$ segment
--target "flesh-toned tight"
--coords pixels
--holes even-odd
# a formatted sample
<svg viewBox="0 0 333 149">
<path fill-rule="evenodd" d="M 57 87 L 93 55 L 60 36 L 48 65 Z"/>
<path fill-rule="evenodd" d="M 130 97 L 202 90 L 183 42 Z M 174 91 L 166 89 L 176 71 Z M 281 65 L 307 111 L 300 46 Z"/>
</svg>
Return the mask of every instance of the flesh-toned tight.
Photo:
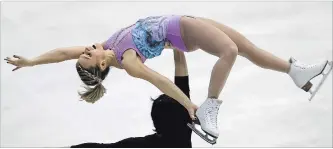
<svg viewBox="0 0 333 149">
<path fill-rule="evenodd" d="M 180 21 L 181 27 L 182 37 L 185 44 L 189 52 L 201 49 L 210 54 L 220 57 L 215 64 L 211 73 L 211 77 L 208 92 L 208 98 L 218 98 L 224 86 L 229 75 L 231 69 L 236 59 L 237 55 L 240 55 L 246 58 L 259 67 L 276 71 L 286 73 L 289 71 L 290 65 L 288 61 L 282 59 L 277 57 L 270 53 L 257 47 L 242 35 L 233 29 L 215 21 L 210 19 L 195 17 L 182 17 L 181 22 Z"/>
</svg>

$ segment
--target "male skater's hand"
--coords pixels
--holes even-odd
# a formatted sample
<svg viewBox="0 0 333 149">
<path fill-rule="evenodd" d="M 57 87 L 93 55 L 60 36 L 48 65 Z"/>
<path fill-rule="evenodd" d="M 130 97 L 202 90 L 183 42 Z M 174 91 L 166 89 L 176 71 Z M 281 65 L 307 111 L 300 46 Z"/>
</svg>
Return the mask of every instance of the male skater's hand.
<svg viewBox="0 0 333 149">
<path fill-rule="evenodd" d="M 190 116 L 192 120 L 195 120 L 196 119 L 195 112 L 196 112 L 198 108 L 199 107 L 194 104 L 190 104 L 192 105 L 187 109 Z"/>
<path fill-rule="evenodd" d="M 32 65 L 31 61 L 21 56 L 14 55 L 13 57 L 15 58 L 6 57 L 4 60 L 8 61 L 6 62 L 13 65 L 17 67 L 12 70 L 13 71 L 17 70 L 23 67 L 32 66 Z"/>
</svg>

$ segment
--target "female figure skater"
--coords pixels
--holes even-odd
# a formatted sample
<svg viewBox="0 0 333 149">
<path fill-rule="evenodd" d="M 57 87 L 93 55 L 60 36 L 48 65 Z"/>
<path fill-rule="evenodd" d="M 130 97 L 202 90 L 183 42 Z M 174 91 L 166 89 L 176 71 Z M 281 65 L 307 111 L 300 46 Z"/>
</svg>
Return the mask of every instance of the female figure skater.
<svg viewBox="0 0 333 149">
<path fill-rule="evenodd" d="M 222 102 L 219 98 L 220 93 L 224 86 L 237 55 L 241 55 L 260 67 L 288 74 L 297 86 L 308 92 L 312 85 L 309 81 L 314 77 L 321 74 L 328 62 L 326 61 L 309 66 L 302 64 L 294 59 L 287 61 L 277 57 L 272 54 L 257 47 L 242 35 L 233 29 L 215 21 L 210 19 L 190 16 L 172 15 L 165 16 L 153 16 L 138 20 L 134 24 L 120 30 L 115 33 L 106 41 L 86 47 L 82 46 L 65 48 L 58 48 L 33 59 L 29 60 L 19 56 L 14 56 L 14 58 L 5 58 L 9 63 L 17 66 L 14 71 L 22 67 L 59 62 L 72 59 L 78 59 L 76 66 L 77 71 L 81 79 L 87 86 L 87 91 L 79 94 L 85 101 L 93 103 L 102 97 L 106 90 L 101 83 L 107 75 L 111 67 L 125 70 L 130 76 L 143 79 L 149 82 L 158 88 L 165 94 L 176 100 L 187 109 L 191 118 L 201 125 L 202 130 L 216 139 L 219 135 L 217 124 L 217 118 L 218 110 Z M 189 100 L 189 98 L 170 80 L 144 65 L 145 59 L 150 59 L 160 55 L 164 48 L 174 49 L 185 52 L 191 52 L 201 49 L 210 54 L 219 58 L 213 67 L 208 92 L 207 98 L 199 108 Z"/>
<path fill-rule="evenodd" d="M 191 123 L 191 119 L 188 114 L 187 110 L 178 102 L 165 94 L 160 94 L 156 99 L 152 99 L 153 102 L 151 110 L 151 117 L 153 122 L 154 128 L 155 133 L 147 135 L 143 137 L 131 137 L 112 143 L 98 143 L 88 142 L 70 146 L 72 148 L 192 148 L 192 144 L 191 139 L 192 130 L 187 126 L 187 123 Z M 175 71 L 174 82 L 181 90 L 185 94 L 190 98 L 190 93 L 189 78 L 187 66 L 186 58 L 183 52 L 177 50 L 173 50 L 174 56 L 174 61 Z"/>
</svg>

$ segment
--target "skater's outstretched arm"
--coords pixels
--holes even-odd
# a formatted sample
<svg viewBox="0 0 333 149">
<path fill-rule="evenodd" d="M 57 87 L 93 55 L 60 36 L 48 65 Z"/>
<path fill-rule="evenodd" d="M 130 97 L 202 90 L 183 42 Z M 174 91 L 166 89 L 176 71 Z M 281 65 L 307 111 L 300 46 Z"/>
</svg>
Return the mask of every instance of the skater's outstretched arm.
<svg viewBox="0 0 333 149">
<path fill-rule="evenodd" d="M 23 67 L 28 67 L 45 64 L 56 63 L 62 62 L 67 60 L 78 59 L 81 54 L 86 50 L 86 47 L 84 46 L 75 46 L 71 47 L 64 47 L 53 49 L 42 54 L 36 57 L 29 59 L 22 56 L 14 55 L 13 58 L 9 57 L 5 58 L 6 62 L 13 65 L 17 67 L 16 68 L 12 70 L 14 71 Z M 102 45 L 104 44 L 103 42 Z"/>
<path fill-rule="evenodd" d="M 174 83 L 164 76 L 163 76 L 151 69 L 144 65 L 141 61 L 137 56 L 135 51 L 133 50 L 127 50 L 124 54 L 123 56 L 124 58 L 122 62 L 124 68 L 127 72 L 127 73 L 133 77 L 140 78 L 145 80 L 149 82 L 155 86 L 167 95 L 176 100 L 181 104 L 188 110 L 190 115 L 193 120 L 194 118 L 194 112 L 196 108 L 196 107 L 190 100 Z"/>
</svg>

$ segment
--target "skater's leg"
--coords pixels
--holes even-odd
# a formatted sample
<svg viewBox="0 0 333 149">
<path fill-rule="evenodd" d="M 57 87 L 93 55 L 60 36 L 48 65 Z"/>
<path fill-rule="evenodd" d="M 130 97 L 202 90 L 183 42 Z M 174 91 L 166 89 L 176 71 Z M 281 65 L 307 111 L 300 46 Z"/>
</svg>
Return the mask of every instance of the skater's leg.
<svg viewBox="0 0 333 149">
<path fill-rule="evenodd" d="M 238 32 L 231 28 L 227 26 L 210 19 L 203 18 L 199 18 L 199 19 L 204 21 L 213 25 L 228 35 L 237 46 L 240 55 L 246 58 L 258 66 L 262 68 L 269 69 L 281 72 L 288 73 L 290 68 L 290 63 L 286 60 L 284 60 L 276 56 L 269 52 L 259 48 L 248 40 L 248 39 Z"/>
<path fill-rule="evenodd" d="M 219 132 L 217 124 L 217 117 L 219 108 L 222 103 L 222 100 L 217 100 L 224 86 L 229 75 L 231 69 L 233 65 L 238 54 L 238 49 L 235 43 L 222 31 L 212 25 L 196 19 L 186 17 L 181 20 L 181 24 L 183 31 L 183 39 L 186 46 L 187 46 L 190 52 L 198 48 L 219 58 L 215 64 L 211 73 L 211 74 L 208 92 L 208 97 L 196 112 L 196 115 L 200 123 L 202 130 L 211 136 L 215 138 L 219 137 Z M 214 139 L 209 142 L 214 142 Z M 195 47 L 193 49 L 190 47 Z"/>
<path fill-rule="evenodd" d="M 222 89 L 223 89 L 232 67 L 238 54 L 238 50 L 236 45 L 224 32 L 209 24 L 202 21 L 190 18 L 183 18 L 181 22 L 184 30 L 184 38 L 185 44 L 195 43 L 198 47 L 206 52 L 216 56 L 219 58 L 215 64 L 211 73 L 210 81 L 209 85 L 208 94 L 208 98 L 218 98 Z"/>
<path fill-rule="evenodd" d="M 263 68 L 269 69 L 281 72 L 287 73 L 292 79 L 297 86 L 305 91 L 309 91 L 312 95 L 310 99 L 313 97 L 321 85 L 321 84 L 314 89 L 310 80 L 322 73 L 328 62 L 327 60 L 316 63 L 311 65 L 307 65 L 300 62 L 292 58 L 288 61 L 282 59 L 266 51 L 259 48 L 252 43 L 242 35 L 238 32 L 231 28 L 227 26 L 210 19 L 202 18 L 197 18 L 212 25 L 219 29 L 225 33 L 234 41 L 238 48 L 239 54 L 253 62 L 255 64 Z M 321 82 L 325 80 L 327 74 L 323 74 L 324 76 Z M 332 67 L 331 63 L 329 63 L 329 67 Z"/>
</svg>

